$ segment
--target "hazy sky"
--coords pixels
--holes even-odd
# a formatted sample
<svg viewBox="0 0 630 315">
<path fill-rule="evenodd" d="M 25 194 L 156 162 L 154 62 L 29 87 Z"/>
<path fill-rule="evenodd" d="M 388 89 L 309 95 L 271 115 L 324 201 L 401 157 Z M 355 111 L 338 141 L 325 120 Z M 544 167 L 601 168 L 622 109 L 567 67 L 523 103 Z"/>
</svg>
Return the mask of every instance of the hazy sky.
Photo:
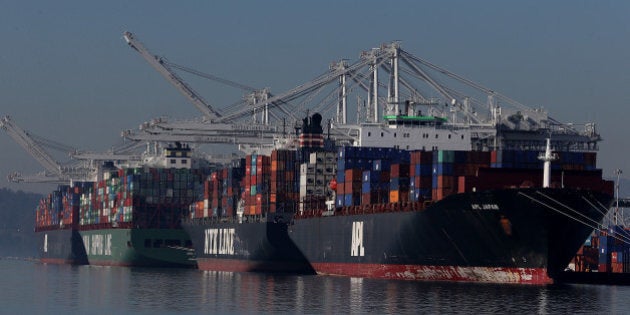
<svg viewBox="0 0 630 315">
<path fill-rule="evenodd" d="M 360 52 L 393 40 L 400 40 L 405 50 L 482 84 L 530 106 L 544 106 L 554 118 L 567 122 L 596 122 L 603 139 L 597 163 L 610 178 L 615 168 L 621 168 L 630 179 L 630 88 L 630 1 L 239 1 L 12 1 L 0 0 L 0 115 L 10 115 L 17 124 L 37 135 L 85 149 L 103 151 L 119 141 L 121 130 L 137 127 L 141 122 L 160 116 L 183 118 L 199 116 L 199 112 L 122 40 L 122 33 L 129 29 L 153 52 L 180 64 L 255 87 L 269 87 L 278 94 L 326 72 L 330 62 L 344 58 L 356 61 Z M 44 169 L 6 134 L 0 135 L 0 187 L 46 192 L 52 187 L 9 184 L 4 178 L 11 170 L 31 174 Z M 209 102 L 219 107 L 239 101 L 241 92 L 192 79 L 194 86 Z"/>
</svg>

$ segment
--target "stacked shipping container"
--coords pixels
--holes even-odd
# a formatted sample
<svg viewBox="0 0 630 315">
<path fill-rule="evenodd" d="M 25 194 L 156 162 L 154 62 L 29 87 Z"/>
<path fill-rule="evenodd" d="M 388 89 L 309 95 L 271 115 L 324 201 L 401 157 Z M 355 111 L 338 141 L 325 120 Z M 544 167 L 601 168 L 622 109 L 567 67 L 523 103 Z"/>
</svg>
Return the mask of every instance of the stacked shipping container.
<svg viewBox="0 0 630 315">
<path fill-rule="evenodd" d="M 300 210 L 325 209 L 325 201 L 333 194 L 330 190 L 330 181 L 335 178 L 337 162 L 335 158 L 336 154 L 332 152 L 319 151 L 310 153 L 308 161 L 300 164 L 299 196 L 300 204 Z"/>
<path fill-rule="evenodd" d="M 202 180 L 206 175 L 203 170 L 197 169 L 138 168 L 122 169 L 106 174 L 105 179 L 86 187 L 80 198 L 80 225 L 82 229 L 88 229 L 106 226 L 132 226 L 146 228 L 174 228 L 178 226 L 180 220 L 187 212 L 191 203 L 201 194 Z"/>
<path fill-rule="evenodd" d="M 379 203 L 389 203 L 392 196 L 392 184 L 394 187 L 394 197 L 400 200 L 400 188 L 402 187 L 404 196 L 408 199 L 409 189 L 409 151 L 391 148 L 369 147 L 343 147 L 338 150 L 337 157 L 336 198 L 335 203 L 337 207 L 363 205 Z M 395 177 L 391 175 L 392 164 L 396 169 Z"/>
<path fill-rule="evenodd" d="M 271 156 L 271 178 L 270 213 L 280 212 L 295 213 L 299 200 L 299 178 L 297 170 L 297 166 L 299 162 L 297 152 L 293 150 L 273 150 Z"/>
<path fill-rule="evenodd" d="M 54 191 L 44 198 L 41 199 L 36 210 L 36 231 L 41 230 L 55 228 L 77 228 L 79 221 L 80 198 L 86 187 L 90 187 L 94 184 L 91 182 L 76 182 L 71 186 L 65 185 L 61 185 Z"/>
<path fill-rule="evenodd" d="M 241 184 L 245 171 L 244 167 L 245 159 L 234 161 L 229 167 L 212 172 L 204 182 L 203 199 L 195 202 L 191 205 L 190 218 L 220 217 L 233 216 L 236 212 L 238 200 L 241 198 L 242 190 Z"/>
<path fill-rule="evenodd" d="M 613 273 L 630 273 L 630 230 L 620 226 L 612 226 L 605 230 L 596 232 L 588 238 L 583 246 L 582 246 L 573 260 L 576 272 L 590 272 L 595 271 Z"/>
<path fill-rule="evenodd" d="M 491 151 L 491 167 L 496 168 L 511 168 L 534 169 L 542 169 L 543 165 L 542 161 L 538 159 L 538 152 L 534 151 L 512 150 Z M 557 160 L 553 161 L 551 165 L 552 170 L 596 170 L 596 152 L 557 152 Z"/>
<path fill-rule="evenodd" d="M 429 200 L 432 198 L 432 185 L 433 171 L 432 173 L 433 156 L 433 152 L 417 151 L 411 151 L 410 156 L 410 201 L 415 202 Z"/>
<path fill-rule="evenodd" d="M 244 209 L 244 215 L 260 215 L 269 211 L 271 171 L 271 160 L 269 156 L 253 154 L 245 157 L 245 175 L 243 183 L 244 187 L 244 192 L 243 196 L 245 208 Z"/>
</svg>

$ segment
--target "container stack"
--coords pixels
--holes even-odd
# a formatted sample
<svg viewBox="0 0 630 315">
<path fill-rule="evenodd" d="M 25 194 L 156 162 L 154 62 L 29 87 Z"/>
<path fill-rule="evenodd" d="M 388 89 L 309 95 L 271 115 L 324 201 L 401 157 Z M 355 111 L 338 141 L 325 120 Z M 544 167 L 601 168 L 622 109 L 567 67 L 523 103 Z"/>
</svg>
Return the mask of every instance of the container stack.
<svg viewBox="0 0 630 315">
<path fill-rule="evenodd" d="M 245 161 L 245 175 L 243 183 L 244 193 L 243 197 L 245 206 L 244 215 L 259 215 L 269 212 L 270 194 L 271 168 L 271 158 L 268 156 L 253 154 L 251 155 L 247 155 Z"/>
<path fill-rule="evenodd" d="M 204 182 L 203 196 L 203 200 L 199 200 L 191 204 L 190 214 L 190 218 L 227 217 L 233 216 L 236 212 L 237 203 L 241 196 L 241 184 L 244 174 L 244 160 L 237 160 L 227 167 L 211 172 Z"/>
<path fill-rule="evenodd" d="M 62 200 L 63 208 L 62 221 L 65 226 L 72 226 L 73 228 L 77 228 L 79 224 L 80 212 L 80 201 L 82 193 L 89 187 L 93 187 L 93 182 L 74 182 L 72 186 L 66 186 L 67 188 L 62 191 Z"/>
<path fill-rule="evenodd" d="M 604 233 L 600 235 L 599 241 L 600 243 L 599 251 L 598 272 L 612 272 L 611 260 L 612 238 L 608 233 Z"/>
<path fill-rule="evenodd" d="M 389 203 L 389 172 L 382 170 L 383 163 L 382 160 L 374 160 L 372 169 L 370 170 L 363 171 L 362 176 L 361 205 L 377 204 Z"/>
<path fill-rule="evenodd" d="M 299 174 L 297 173 L 298 157 L 297 152 L 292 150 L 273 150 L 271 157 L 271 178 L 270 213 L 282 212 L 295 213 L 299 200 Z"/>
<path fill-rule="evenodd" d="M 176 227 L 182 215 L 187 213 L 189 206 L 202 189 L 202 179 L 206 177 L 203 171 L 195 169 L 139 168 L 128 168 L 108 173 L 104 180 L 95 183 L 91 186 L 86 186 L 80 198 L 80 225 L 87 229 L 91 225 L 115 225 L 134 222 L 134 225 L 141 227 Z"/>
<path fill-rule="evenodd" d="M 244 165 L 245 161 L 244 159 L 233 162 L 229 168 L 223 170 L 224 174 L 224 184 L 225 188 L 221 215 L 227 217 L 233 217 L 236 213 L 238 202 L 242 195 L 242 181 L 245 174 Z"/>
<path fill-rule="evenodd" d="M 371 147 L 343 147 L 338 149 L 337 158 L 336 196 L 335 207 L 363 205 L 391 202 L 390 197 L 391 184 L 400 188 L 401 177 L 400 170 L 403 169 L 402 185 L 404 190 L 404 200 L 400 198 L 400 191 L 398 191 L 398 202 L 409 201 L 409 164 L 410 160 L 409 151 L 391 148 Z M 398 163 L 396 178 L 391 183 L 391 166 Z"/>
<path fill-rule="evenodd" d="M 599 231 L 590 236 L 579 250 L 573 260 L 575 267 L 575 271 L 582 272 L 590 272 L 594 271 L 612 273 L 630 273 L 630 246 L 628 243 L 630 240 L 630 231 L 622 226 L 611 226 L 606 230 Z"/>
<path fill-rule="evenodd" d="M 36 211 L 36 230 L 42 230 L 48 228 L 55 227 L 59 227 L 60 219 L 63 215 L 62 192 L 66 186 L 59 186 L 58 189 L 52 192 L 47 196 L 41 199 L 38 204 Z"/>
<path fill-rule="evenodd" d="M 390 175 L 389 198 L 389 203 L 396 203 L 409 201 L 410 177 L 410 164 L 406 163 L 395 163 L 391 165 Z"/>
<path fill-rule="evenodd" d="M 623 226 L 616 225 L 616 226 L 609 227 L 607 240 L 608 246 L 607 246 L 610 253 L 610 272 L 617 273 L 630 272 L 628 260 L 630 253 L 630 246 L 627 244 L 630 240 L 630 231 L 626 230 Z"/>
<path fill-rule="evenodd" d="M 596 235 L 591 235 L 587 240 L 584 245 L 578 250 L 577 255 L 573 258 L 574 267 L 576 272 L 589 272 L 593 270 L 598 270 L 599 260 L 599 237 Z"/>
<path fill-rule="evenodd" d="M 300 211 L 315 209 L 324 209 L 326 198 L 332 194 L 328 185 L 334 177 L 335 178 L 337 164 L 334 152 L 312 152 L 309 156 L 309 161 L 300 164 L 299 198 L 300 202 Z"/>
<path fill-rule="evenodd" d="M 432 199 L 432 166 L 433 156 L 432 152 L 416 151 L 412 151 L 410 154 L 410 201 L 414 202 Z"/>
<path fill-rule="evenodd" d="M 454 171 L 455 151 L 440 150 L 438 151 L 433 151 L 433 166 L 432 189 L 432 200 L 437 201 L 457 192 L 456 182 L 456 178 L 454 175 Z"/>
<path fill-rule="evenodd" d="M 337 173 L 336 180 L 337 184 L 336 189 L 336 195 L 335 206 L 339 207 L 359 205 L 361 201 L 361 182 L 362 170 L 368 168 L 369 160 L 364 158 L 368 156 L 361 151 L 367 151 L 368 148 L 364 147 L 340 147 L 337 153 Z"/>
<path fill-rule="evenodd" d="M 539 154 L 543 152 L 518 150 L 500 150 L 491 152 L 491 167 L 496 168 L 538 169 L 543 169 L 543 161 L 538 159 Z M 596 152 L 577 152 L 561 151 L 556 152 L 558 159 L 551 162 L 551 166 L 552 170 L 596 170 Z"/>
</svg>

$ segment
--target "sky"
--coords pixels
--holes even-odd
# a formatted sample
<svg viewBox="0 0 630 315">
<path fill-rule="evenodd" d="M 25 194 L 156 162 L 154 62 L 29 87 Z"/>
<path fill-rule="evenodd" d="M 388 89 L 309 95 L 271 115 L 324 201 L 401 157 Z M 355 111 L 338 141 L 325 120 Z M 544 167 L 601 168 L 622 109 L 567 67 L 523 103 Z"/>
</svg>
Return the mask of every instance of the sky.
<svg viewBox="0 0 630 315">
<path fill-rule="evenodd" d="M 179 64 L 254 87 L 269 87 L 276 93 L 288 90 L 325 72 L 331 62 L 342 59 L 357 60 L 360 52 L 398 39 L 403 49 L 532 107 L 544 106 L 554 118 L 564 122 L 595 122 L 602 137 L 597 163 L 607 178 L 613 178 L 614 169 L 621 169 L 623 178 L 630 179 L 630 123 L 630 61 L 630 18 L 630 1 L 620 1 L 315 1 L 24 1 L 0 0 L 0 116 L 9 115 L 16 124 L 34 134 L 82 149 L 101 152 L 120 142 L 121 130 L 137 128 L 139 124 L 157 117 L 189 118 L 199 116 L 198 111 L 136 53 L 126 45 L 122 37 L 123 31 L 130 31 L 153 52 Z M 45 193 L 54 187 L 49 185 L 8 183 L 4 177 L 13 170 L 32 175 L 44 169 L 5 133 L 0 133 L 0 187 Z M 211 103 L 219 107 L 235 103 L 243 93 L 191 79 L 190 83 Z"/>
</svg>

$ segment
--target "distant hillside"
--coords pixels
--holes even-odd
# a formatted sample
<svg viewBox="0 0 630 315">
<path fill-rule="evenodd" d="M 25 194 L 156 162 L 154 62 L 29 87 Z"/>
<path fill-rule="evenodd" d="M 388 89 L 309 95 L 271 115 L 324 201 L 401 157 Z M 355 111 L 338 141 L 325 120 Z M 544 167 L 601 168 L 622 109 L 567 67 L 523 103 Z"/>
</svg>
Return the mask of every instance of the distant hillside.
<svg viewBox="0 0 630 315">
<path fill-rule="evenodd" d="M 4 188 L 0 189 L 0 256 L 33 257 L 37 255 L 34 230 L 35 212 L 36 207 L 42 196 L 38 194 L 19 191 L 14 191 Z"/>
</svg>

